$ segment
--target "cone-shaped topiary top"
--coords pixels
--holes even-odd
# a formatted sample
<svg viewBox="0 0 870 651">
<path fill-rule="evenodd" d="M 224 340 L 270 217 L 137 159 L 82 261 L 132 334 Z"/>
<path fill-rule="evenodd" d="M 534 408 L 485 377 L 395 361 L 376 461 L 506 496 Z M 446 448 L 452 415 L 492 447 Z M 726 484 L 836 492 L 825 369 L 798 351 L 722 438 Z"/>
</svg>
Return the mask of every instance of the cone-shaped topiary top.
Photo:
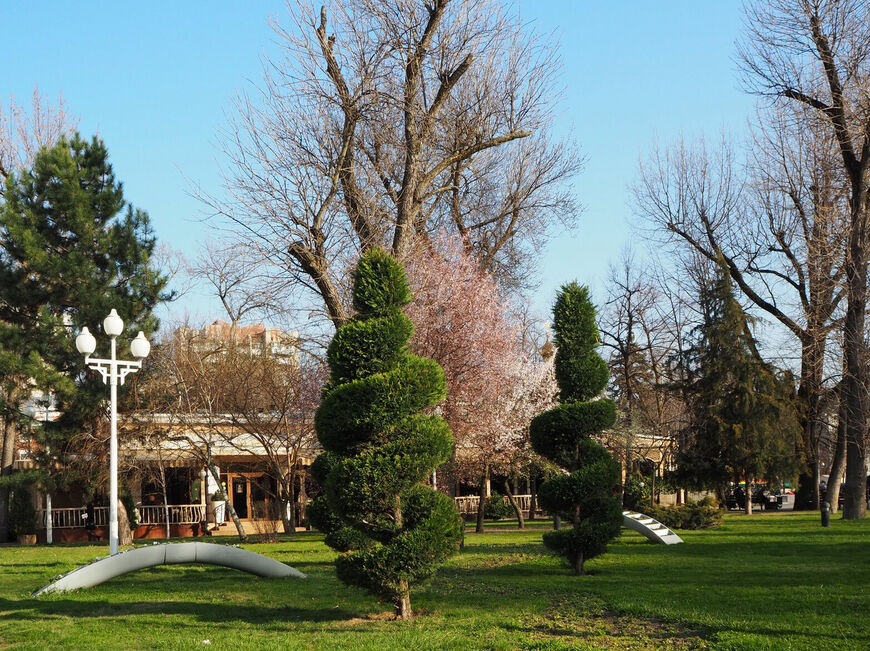
<svg viewBox="0 0 870 651">
<path fill-rule="evenodd" d="M 412 299 L 403 269 L 390 255 L 376 249 L 364 255 L 356 268 L 353 298 L 358 314 L 338 330 L 327 351 L 331 374 L 315 419 L 316 432 L 325 451 L 314 463 L 311 472 L 326 492 L 308 507 L 312 523 L 327 534 L 326 543 L 343 553 L 336 563 L 340 579 L 392 600 L 400 617 L 410 617 L 409 585 L 429 577 L 456 547 L 461 534 L 459 518 L 450 498 L 419 483 L 452 454 L 452 437 L 445 420 L 418 412 L 445 399 L 445 374 L 435 361 L 409 354 L 407 345 L 414 327 L 400 309 Z"/>
<path fill-rule="evenodd" d="M 554 308 L 555 373 L 560 392 L 561 405 L 535 417 L 530 426 L 530 438 L 534 450 L 571 473 L 546 482 L 539 489 L 539 500 L 543 508 L 571 522 L 572 528 L 549 532 L 543 536 L 545 545 L 567 559 L 578 574 L 583 574 L 585 561 L 604 552 L 608 541 L 619 534 L 622 519 L 620 503 L 615 490 L 619 481 L 619 466 L 606 449 L 591 438 L 613 424 L 617 418 L 613 401 L 602 398 L 596 399 L 606 386 L 608 375 L 607 365 L 595 350 L 599 342 L 594 307 L 590 301 L 587 288 L 572 283 L 562 288 Z"/>
<path fill-rule="evenodd" d="M 600 394 L 606 386 L 609 374 L 606 362 L 597 354 L 596 349 L 599 343 L 598 329 L 595 322 L 595 310 L 589 298 L 587 288 L 573 283 L 562 288 L 554 307 L 554 343 L 557 349 L 555 361 L 555 371 L 562 401 L 586 401 Z"/>
</svg>

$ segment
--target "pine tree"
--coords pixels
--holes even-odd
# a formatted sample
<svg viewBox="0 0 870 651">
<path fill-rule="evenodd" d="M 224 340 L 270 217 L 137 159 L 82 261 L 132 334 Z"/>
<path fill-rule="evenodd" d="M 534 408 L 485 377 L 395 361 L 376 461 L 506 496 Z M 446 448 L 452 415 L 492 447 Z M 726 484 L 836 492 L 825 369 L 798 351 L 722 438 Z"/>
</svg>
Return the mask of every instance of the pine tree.
<svg viewBox="0 0 870 651">
<path fill-rule="evenodd" d="M 599 397 L 606 385 L 609 376 L 606 362 L 595 352 L 599 341 L 594 309 L 586 288 L 573 283 L 562 287 L 555 304 L 553 325 L 556 345 L 555 370 L 560 393 L 560 405 L 535 417 L 530 425 L 530 438 L 534 450 L 570 473 L 548 480 L 539 488 L 538 501 L 544 509 L 572 523 L 573 527 L 546 533 L 542 539 L 546 546 L 566 559 L 578 575 L 584 574 L 586 561 L 605 552 L 607 543 L 620 533 L 622 514 L 618 496 L 619 466 L 606 449 L 590 437 L 615 424 L 616 414 L 614 402 Z"/>
<path fill-rule="evenodd" d="M 54 391 L 62 414 L 61 420 L 37 432 L 50 438 L 52 452 L 62 453 L 71 436 L 80 432 L 101 415 L 107 394 L 101 380 L 85 372 L 83 357 L 75 350 L 74 337 L 83 326 L 95 327 L 115 307 L 128 329 L 122 340 L 141 329 L 150 335 L 158 325 L 152 312 L 158 303 L 171 297 L 163 291 L 168 279 L 151 265 L 156 240 L 151 231 L 147 214 L 125 203 L 121 184 L 116 181 L 104 144 L 95 137 L 90 143 L 77 136 L 38 151 L 31 169 L 8 175 L 0 214 L 0 369 L 5 377 L 1 402 L 4 431 L 4 475 L 7 448 L 13 447 L 17 432 L 30 427 L 21 409 L 29 394 L 29 382 L 35 381 L 41 389 Z M 0 531 L 3 527 L 4 495 L 0 493 Z"/>
<path fill-rule="evenodd" d="M 677 460 L 677 476 L 685 485 L 697 488 L 715 488 L 722 492 L 727 483 L 745 480 L 748 487 L 756 479 L 791 476 L 796 470 L 796 437 L 801 433 L 793 399 L 794 387 L 789 376 L 780 374 L 761 359 L 750 331 L 750 321 L 735 298 L 728 270 L 719 265 L 716 276 L 700 293 L 703 321 L 694 334 L 695 343 L 688 355 L 688 394 L 691 400 L 692 423 L 681 442 Z M 751 510 L 751 491 L 747 490 L 746 509 Z"/>
<path fill-rule="evenodd" d="M 414 327 L 400 309 L 412 299 L 403 269 L 387 254 L 376 249 L 362 256 L 354 276 L 353 303 L 358 315 L 339 328 L 326 353 L 331 373 L 314 424 L 324 452 L 316 459 L 311 471 L 326 493 L 309 506 L 308 515 L 314 525 L 326 534 L 326 544 L 342 552 L 336 563 L 337 574 L 345 584 L 359 586 L 394 603 L 397 618 L 411 618 L 410 586 L 429 577 L 457 547 L 461 534 L 459 517 L 451 499 L 421 483 L 431 471 L 450 457 L 453 439 L 445 421 L 437 416 L 417 413 L 445 399 L 444 371 L 433 360 L 410 355 L 407 345 Z"/>
</svg>

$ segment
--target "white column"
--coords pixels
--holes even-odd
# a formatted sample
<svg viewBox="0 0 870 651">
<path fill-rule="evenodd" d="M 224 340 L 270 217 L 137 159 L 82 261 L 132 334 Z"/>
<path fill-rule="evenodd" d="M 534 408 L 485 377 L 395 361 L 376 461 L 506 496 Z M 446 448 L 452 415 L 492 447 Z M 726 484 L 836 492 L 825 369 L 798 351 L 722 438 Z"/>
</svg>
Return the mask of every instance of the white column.
<svg viewBox="0 0 870 651">
<path fill-rule="evenodd" d="M 109 523 L 110 555 L 118 555 L 119 547 L 118 524 L 118 483 L 117 479 L 118 471 L 117 428 L 117 395 L 118 373 L 116 358 L 116 338 L 111 336 L 111 361 L 109 374 L 110 384 L 110 488 Z"/>
</svg>

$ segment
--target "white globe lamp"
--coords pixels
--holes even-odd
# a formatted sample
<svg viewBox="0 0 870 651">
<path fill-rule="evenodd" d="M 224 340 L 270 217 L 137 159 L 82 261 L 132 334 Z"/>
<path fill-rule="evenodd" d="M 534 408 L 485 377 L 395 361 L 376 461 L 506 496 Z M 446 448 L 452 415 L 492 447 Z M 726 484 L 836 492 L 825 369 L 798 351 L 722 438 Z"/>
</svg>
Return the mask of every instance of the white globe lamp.
<svg viewBox="0 0 870 651">
<path fill-rule="evenodd" d="M 105 333 L 111 337 L 118 337 L 123 331 L 124 324 L 122 320 L 115 309 L 113 308 L 108 316 L 103 320 L 103 328 Z"/>
</svg>

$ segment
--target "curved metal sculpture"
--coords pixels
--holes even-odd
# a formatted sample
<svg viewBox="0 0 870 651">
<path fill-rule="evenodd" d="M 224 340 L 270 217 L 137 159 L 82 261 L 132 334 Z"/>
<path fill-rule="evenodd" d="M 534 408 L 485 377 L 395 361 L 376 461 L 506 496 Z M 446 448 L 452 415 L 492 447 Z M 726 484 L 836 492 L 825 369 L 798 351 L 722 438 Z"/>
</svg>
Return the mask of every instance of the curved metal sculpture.
<svg viewBox="0 0 870 651">
<path fill-rule="evenodd" d="M 628 511 L 623 511 L 623 525 L 643 535 L 653 542 L 664 544 L 678 544 L 684 542 L 677 534 L 660 522 L 644 514 Z"/>
<path fill-rule="evenodd" d="M 34 597 L 46 594 L 90 587 L 127 573 L 164 564 L 203 563 L 230 567 L 264 577 L 286 577 L 307 578 L 302 572 L 268 557 L 236 547 L 200 542 L 158 544 L 124 551 L 118 554 L 101 558 L 94 562 L 71 571 L 33 593 Z"/>
</svg>

